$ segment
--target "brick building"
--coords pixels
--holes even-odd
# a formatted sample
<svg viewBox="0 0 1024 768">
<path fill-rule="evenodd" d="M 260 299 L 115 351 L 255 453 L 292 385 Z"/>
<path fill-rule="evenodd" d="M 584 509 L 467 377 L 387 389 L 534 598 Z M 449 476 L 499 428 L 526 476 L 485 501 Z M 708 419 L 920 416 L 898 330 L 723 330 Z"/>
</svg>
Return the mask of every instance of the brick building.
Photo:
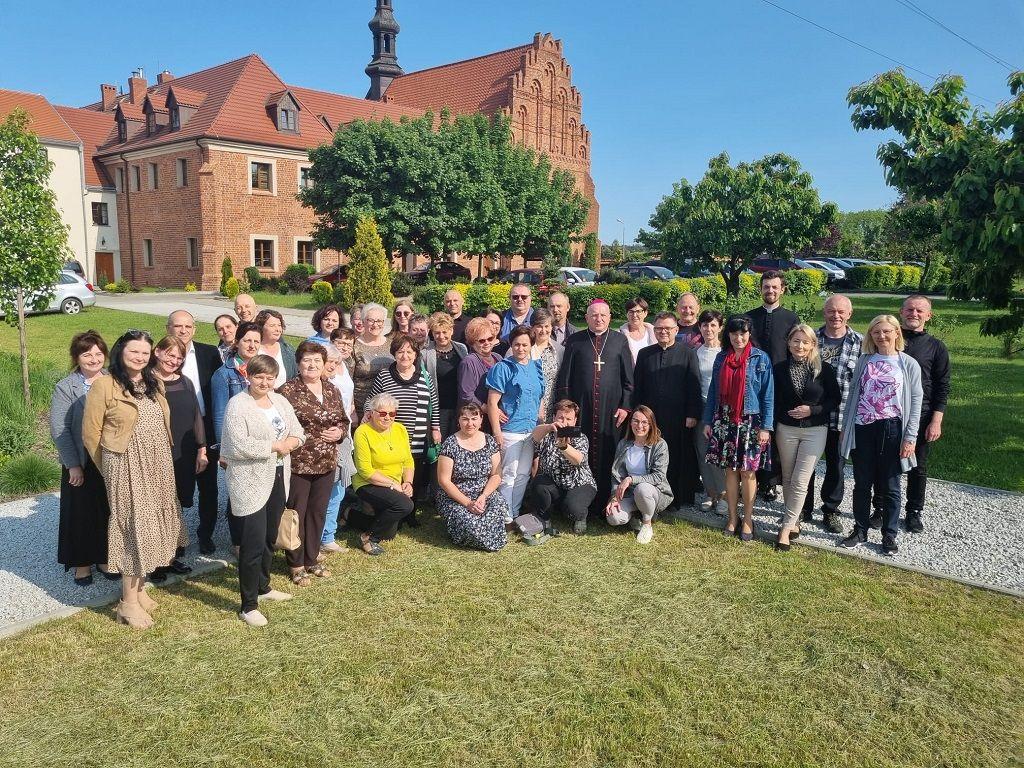
<svg viewBox="0 0 1024 768">
<path fill-rule="evenodd" d="M 538 33 L 529 45 L 407 74 L 398 66 L 395 42 L 398 32 L 389 0 L 379 0 L 371 26 L 375 53 L 367 70 L 372 86 L 364 99 L 285 84 L 256 53 L 178 78 L 165 70 L 151 86 L 140 71 L 132 73 L 126 94 L 109 84 L 101 85 L 101 100 L 82 108 L 59 108 L 64 121 L 88 126 L 90 159 L 114 196 L 121 253 L 117 273 L 138 285 L 181 286 L 190 282 L 205 290 L 218 287 L 222 259 L 231 257 L 236 275 L 253 265 L 266 275 L 278 275 L 291 263 L 307 263 L 321 269 L 345 260 L 344 254 L 314 249 L 310 235 L 315 217 L 295 196 L 305 183 L 309 149 L 331 141 L 335 129 L 354 120 L 414 117 L 446 107 L 455 113 L 505 114 L 513 120 L 514 139 L 549 155 L 554 166 L 571 170 L 592 205 L 586 231 L 597 231 L 599 213 L 590 172 L 590 134 L 582 123 L 580 94 L 571 84 L 571 70 L 562 55 L 562 42 Z M 477 259 L 466 259 L 465 266 L 475 271 Z"/>
</svg>

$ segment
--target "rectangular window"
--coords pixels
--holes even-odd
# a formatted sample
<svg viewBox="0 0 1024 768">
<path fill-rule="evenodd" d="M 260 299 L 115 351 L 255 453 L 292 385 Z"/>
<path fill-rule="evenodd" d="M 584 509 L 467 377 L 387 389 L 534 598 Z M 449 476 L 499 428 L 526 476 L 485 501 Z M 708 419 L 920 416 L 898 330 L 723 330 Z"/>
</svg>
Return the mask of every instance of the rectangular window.
<svg viewBox="0 0 1024 768">
<path fill-rule="evenodd" d="M 147 133 L 151 135 L 156 129 L 156 119 L 155 114 L 151 112 L 152 113 L 147 114 L 146 120 L 147 126 Z"/>
<path fill-rule="evenodd" d="M 109 225 L 108 214 L 108 208 L 107 203 L 98 202 L 94 202 L 91 204 L 92 210 L 92 220 L 95 225 Z"/>
<path fill-rule="evenodd" d="M 170 128 L 172 131 L 180 129 L 180 110 L 176 107 L 171 110 L 170 115 Z"/>
<path fill-rule="evenodd" d="M 124 189 L 124 169 L 120 167 L 115 169 L 115 188 L 117 193 L 122 193 Z"/>
<path fill-rule="evenodd" d="M 179 158 L 176 162 L 177 184 L 178 187 L 188 187 L 188 166 L 187 159 L 183 158 Z"/>
<path fill-rule="evenodd" d="M 311 189 L 313 185 L 312 179 L 310 173 L 310 166 L 304 166 L 299 168 L 299 189 Z"/>
<path fill-rule="evenodd" d="M 251 162 L 251 189 L 257 191 L 272 192 L 272 166 L 270 163 L 258 162 Z"/>
<path fill-rule="evenodd" d="M 199 254 L 197 238 L 186 238 L 187 258 L 187 265 L 189 269 L 198 269 L 199 265 Z"/>
<path fill-rule="evenodd" d="M 272 240 L 260 239 L 253 240 L 253 262 L 255 267 L 262 269 L 273 269 L 274 265 L 274 243 Z"/>
<path fill-rule="evenodd" d="M 158 189 L 158 165 L 155 163 L 148 163 L 148 182 L 150 191 Z"/>
<path fill-rule="evenodd" d="M 137 192 L 141 190 L 141 170 L 139 166 L 132 166 L 132 189 Z"/>
<path fill-rule="evenodd" d="M 295 111 L 290 109 L 282 108 L 279 111 L 279 130 L 286 131 L 296 131 L 296 122 Z"/>
<path fill-rule="evenodd" d="M 143 239 L 143 267 L 154 267 L 154 259 L 153 244 L 151 239 Z"/>
<path fill-rule="evenodd" d="M 301 240 L 296 242 L 296 263 L 315 266 L 315 250 L 312 242 L 307 240 Z"/>
</svg>

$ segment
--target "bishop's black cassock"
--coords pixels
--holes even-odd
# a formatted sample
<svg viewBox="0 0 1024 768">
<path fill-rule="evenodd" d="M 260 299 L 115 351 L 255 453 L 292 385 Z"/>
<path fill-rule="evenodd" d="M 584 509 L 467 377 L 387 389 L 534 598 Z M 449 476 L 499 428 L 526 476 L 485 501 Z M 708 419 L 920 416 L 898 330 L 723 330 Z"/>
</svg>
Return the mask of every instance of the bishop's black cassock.
<svg viewBox="0 0 1024 768">
<path fill-rule="evenodd" d="M 641 349 L 638 354 L 634 375 L 634 406 L 645 405 L 653 411 L 659 428 L 668 446 L 669 454 L 668 478 L 673 491 L 675 505 L 693 505 L 699 471 L 694 441 L 694 428 L 685 427 L 685 418 L 700 420 L 703 408 L 698 358 L 688 343 L 676 341 L 667 350 L 656 344 Z"/>
<path fill-rule="evenodd" d="M 579 424 L 589 440 L 589 464 L 594 474 L 598 490 L 592 509 L 603 509 L 609 498 L 611 486 L 611 467 L 616 447 L 623 430 L 615 426 L 615 411 L 619 409 L 629 410 L 632 404 L 633 378 L 633 361 L 625 336 L 611 329 L 600 335 L 585 329 L 572 334 L 566 341 L 562 362 L 557 376 L 555 392 L 558 399 L 569 399 L 578 404 L 581 410 Z"/>
</svg>

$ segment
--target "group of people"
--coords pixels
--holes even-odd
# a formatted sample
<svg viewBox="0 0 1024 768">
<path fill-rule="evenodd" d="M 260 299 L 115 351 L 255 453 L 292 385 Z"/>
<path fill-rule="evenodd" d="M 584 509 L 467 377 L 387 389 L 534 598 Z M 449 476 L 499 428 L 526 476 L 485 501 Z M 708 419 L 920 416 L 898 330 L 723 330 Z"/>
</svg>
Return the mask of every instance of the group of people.
<svg viewBox="0 0 1024 768">
<path fill-rule="evenodd" d="M 851 301 L 837 294 L 825 301 L 823 326 L 815 331 L 779 304 L 786 288 L 782 272 L 761 275 L 762 306 L 728 318 L 685 293 L 673 312 L 659 312 L 650 323 L 644 299 L 628 301 L 626 324 L 614 331 L 608 304 L 596 299 L 587 308 L 585 329 L 569 323 L 569 298 L 557 291 L 536 309 L 528 286 L 512 285 L 508 311 L 489 309 L 467 318 L 459 290 L 444 295 L 445 311 L 426 316 L 400 300 L 390 315 L 383 305 L 324 306 L 312 318 L 312 335 L 292 349 L 282 315 L 240 294 L 234 313 L 215 318 L 219 346 L 195 342 L 195 319 L 183 309 L 168 316 L 165 337 L 155 342 L 145 331 L 127 330 L 109 349 L 95 330 L 77 334 L 70 343 L 72 373 L 56 386 L 50 425 L 63 467 L 58 560 L 83 584 L 91 583 L 93 567 L 105 578 L 123 580 L 117 619 L 136 628 L 151 627 L 156 606 L 144 583 L 190 570 L 179 558 L 189 541 L 180 512 L 198 497 L 198 550 L 211 555 L 218 514 L 218 471 L 226 476 L 228 528 L 238 562 L 241 618 L 254 627 L 268 623 L 260 604 L 292 597 L 269 586 L 272 553 L 284 547 L 292 583 L 301 587 L 332 575 L 324 555 L 342 549 L 335 536 L 342 525 L 357 533 L 362 551 L 377 557 L 402 525 L 417 526 L 416 504 L 433 501 L 454 544 L 491 551 L 504 547 L 511 531 L 532 532 L 531 544 L 557 534 L 555 515 L 564 515 L 575 534 L 584 534 L 593 518 L 634 529 L 638 544 L 650 543 L 658 516 L 683 517 L 702 489 L 706 511 L 727 505 L 726 533 L 750 542 L 756 489 L 769 496 L 781 482 L 784 506 L 776 547 L 785 552 L 814 513 L 814 467 L 823 453 L 827 467 L 821 493 L 824 528 L 839 533 L 845 459 L 854 460 L 854 527 L 840 545 L 857 547 L 873 528 L 882 528 L 882 551 L 895 553 L 903 473 L 909 471 L 905 527 L 921 531 L 929 444 L 939 438 L 949 389 L 949 356 L 943 344 L 925 331 L 932 310 L 927 297 L 910 296 L 897 317 L 880 314 L 862 335 L 850 328 Z M 282 543 L 284 513 L 297 522 L 297 535 Z"/>
</svg>

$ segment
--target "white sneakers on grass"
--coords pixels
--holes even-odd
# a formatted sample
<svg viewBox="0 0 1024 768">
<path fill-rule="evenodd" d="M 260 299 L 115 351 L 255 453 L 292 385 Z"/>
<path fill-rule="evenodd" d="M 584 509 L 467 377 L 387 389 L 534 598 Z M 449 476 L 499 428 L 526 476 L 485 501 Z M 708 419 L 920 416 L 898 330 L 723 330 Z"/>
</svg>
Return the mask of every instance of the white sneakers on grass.
<svg viewBox="0 0 1024 768">
<path fill-rule="evenodd" d="M 637 535 L 637 543 L 640 544 L 645 545 L 650 543 L 654 535 L 653 531 L 653 527 L 651 523 L 643 523 Z"/>
<path fill-rule="evenodd" d="M 267 601 L 288 601 L 293 599 L 293 594 L 288 593 L 273 589 L 270 589 L 267 593 L 261 594 L 257 597 L 258 602 Z"/>
<path fill-rule="evenodd" d="M 245 612 L 240 612 L 238 617 L 251 627 L 265 627 L 268 623 L 267 619 L 258 609 Z"/>
</svg>

